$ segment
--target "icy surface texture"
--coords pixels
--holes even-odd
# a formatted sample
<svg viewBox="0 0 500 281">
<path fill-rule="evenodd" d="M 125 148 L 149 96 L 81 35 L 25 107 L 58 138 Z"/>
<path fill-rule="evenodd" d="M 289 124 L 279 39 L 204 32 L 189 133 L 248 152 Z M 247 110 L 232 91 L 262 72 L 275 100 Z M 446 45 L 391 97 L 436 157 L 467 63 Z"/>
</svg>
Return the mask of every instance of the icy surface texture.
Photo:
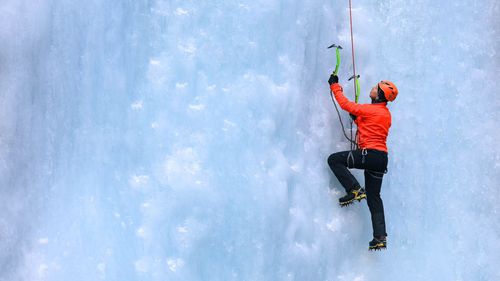
<svg viewBox="0 0 500 281">
<path fill-rule="evenodd" d="M 499 74 L 499 6 L 496 0 L 415 1 L 411 0 L 353 1 L 357 72 L 361 74 L 361 103 L 369 102 L 368 89 L 382 78 L 392 80 L 399 86 L 400 96 L 390 107 L 394 119 L 388 142 L 390 163 L 382 188 L 389 236 L 387 252 L 367 252 L 372 229 L 366 202 L 342 209 L 335 203 L 343 191 L 325 163 L 329 153 L 348 149 L 329 96 L 326 81 L 335 64 L 334 51 L 325 48 L 334 42 L 343 46 L 340 79 L 351 99 L 353 87 L 347 80 L 352 73 L 347 1 L 288 1 L 266 0 L 218 1 L 127 1 L 3 0 L 0 4 L 0 240 L 0 281 L 71 280 L 408 280 L 500 280 L 500 223 Z"/>
</svg>

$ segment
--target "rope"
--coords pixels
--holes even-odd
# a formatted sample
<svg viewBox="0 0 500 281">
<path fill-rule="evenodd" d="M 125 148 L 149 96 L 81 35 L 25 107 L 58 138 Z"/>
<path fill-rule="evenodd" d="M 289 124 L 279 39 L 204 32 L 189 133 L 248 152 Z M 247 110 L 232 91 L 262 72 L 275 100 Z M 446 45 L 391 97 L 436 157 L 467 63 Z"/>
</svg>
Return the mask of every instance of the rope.
<svg viewBox="0 0 500 281">
<path fill-rule="evenodd" d="M 331 90 L 330 89 L 330 94 L 332 101 L 334 105 L 339 118 L 340 123 L 342 128 L 342 132 L 344 133 L 345 138 L 349 141 L 351 146 L 351 151 L 354 144 L 354 146 L 357 146 L 357 144 L 356 142 L 352 140 L 352 120 L 351 123 L 351 138 L 348 137 L 345 131 L 344 125 L 339 111 L 337 106 L 333 97 L 333 94 Z"/>
<path fill-rule="evenodd" d="M 349 6 L 350 26 L 351 46 L 352 53 L 352 57 L 353 69 L 354 77 L 353 81 L 354 85 L 355 97 L 357 97 L 358 93 L 357 94 L 356 79 L 357 81 L 356 74 L 355 56 L 354 45 L 353 27 L 352 20 L 352 7 L 351 0 L 349 0 Z M 357 148 L 357 140 L 352 141 L 353 137 L 352 133 L 353 129 L 353 121 L 351 118 L 350 124 L 351 130 L 350 128 L 351 137 L 350 142 L 351 140 L 351 150 L 353 150 Z M 356 133 L 356 139 L 357 137 L 357 131 Z"/>
<path fill-rule="evenodd" d="M 334 99 L 332 91 L 330 91 L 330 95 L 333 103 L 337 112 L 342 129 L 342 131 L 345 137 L 350 143 L 351 152 L 352 151 L 358 148 L 357 137 L 358 139 L 358 132 L 356 132 L 353 139 L 353 119 L 350 120 L 350 138 L 347 136 L 341 116 Z M 356 80 L 357 82 L 356 74 L 355 59 L 354 44 L 354 40 L 352 22 L 352 7 L 351 0 L 349 0 L 349 5 L 350 27 L 351 45 L 352 55 L 352 59 L 354 76 L 353 77 L 355 96 L 356 98 L 357 94 Z M 337 63 L 336 70 L 339 62 L 338 49 L 337 50 Z M 331 47 L 335 45 L 329 46 Z M 336 74 L 335 70 L 334 74 Z"/>
<path fill-rule="evenodd" d="M 357 95 L 356 79 L 356 72 L 355 57 L 353 33 L 352 16 L 352 11 L 351 0 L 349 0 L 349 6 L 350 24 L 350 32 L 351 40 L 352 58 L 353 67 L 354 79 L 353 78 L 355 95 Z"/>
</svg>

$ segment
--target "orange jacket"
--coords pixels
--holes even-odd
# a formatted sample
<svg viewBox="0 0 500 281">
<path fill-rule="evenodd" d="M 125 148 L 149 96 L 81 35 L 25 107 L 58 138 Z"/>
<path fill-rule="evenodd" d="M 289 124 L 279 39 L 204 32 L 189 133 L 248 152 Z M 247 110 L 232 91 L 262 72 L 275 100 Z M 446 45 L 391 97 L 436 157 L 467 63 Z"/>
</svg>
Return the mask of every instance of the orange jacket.
<svg viewBox="0 0 500 281">
<path fill-rule="evenodd" d="M 391 123 L 391 115 L 385 103 L 367 104 L 358 104 L 350 101 L 344 96 L 342 88 L 340 84 L 336 83 L 330 86 L 331 89 L 337 101 L 341 108 L 356 116 L 357 116 L 355 122 L 358 127 L 358 144 L 361 149 L 374 149 L 387 152 L 386 141 Z"/>
</svg>

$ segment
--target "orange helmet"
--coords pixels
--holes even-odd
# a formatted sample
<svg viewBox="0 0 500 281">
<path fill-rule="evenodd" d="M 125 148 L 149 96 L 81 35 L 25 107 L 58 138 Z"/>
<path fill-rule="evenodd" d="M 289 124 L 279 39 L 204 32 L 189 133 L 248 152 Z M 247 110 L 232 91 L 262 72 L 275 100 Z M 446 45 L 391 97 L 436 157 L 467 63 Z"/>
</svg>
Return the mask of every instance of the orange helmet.
<svg viewBox="0 0 500 281">
<path fill-rule="evenodd" d="M 398 90 L 394 83 L 391 82 L 386 80 L 383 80 L 377 84 L 379 88 L 384 94 L 385 99 L 392 102 L 393 101 L 395 100 L 398 94 Z"/>
</svg>

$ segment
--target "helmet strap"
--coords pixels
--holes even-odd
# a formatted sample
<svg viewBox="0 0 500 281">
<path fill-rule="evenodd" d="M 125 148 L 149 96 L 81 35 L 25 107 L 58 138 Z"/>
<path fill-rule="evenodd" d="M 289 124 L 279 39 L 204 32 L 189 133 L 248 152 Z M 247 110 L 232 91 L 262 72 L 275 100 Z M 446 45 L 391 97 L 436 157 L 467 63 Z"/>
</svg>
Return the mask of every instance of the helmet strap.
<svg viewBox="0 0 500 281">
<path fill-rule="evenodd" d="M 387 102 L 387 98 L 386 100 L 385 95 L 383 91 L 380 87 L 381 86 L 377 85 L 378 91 L 377 90 L 378 95 L 376 99 L 371 101 L 373 102 L 371 103 L 378 103 Z"/>
</svg>

